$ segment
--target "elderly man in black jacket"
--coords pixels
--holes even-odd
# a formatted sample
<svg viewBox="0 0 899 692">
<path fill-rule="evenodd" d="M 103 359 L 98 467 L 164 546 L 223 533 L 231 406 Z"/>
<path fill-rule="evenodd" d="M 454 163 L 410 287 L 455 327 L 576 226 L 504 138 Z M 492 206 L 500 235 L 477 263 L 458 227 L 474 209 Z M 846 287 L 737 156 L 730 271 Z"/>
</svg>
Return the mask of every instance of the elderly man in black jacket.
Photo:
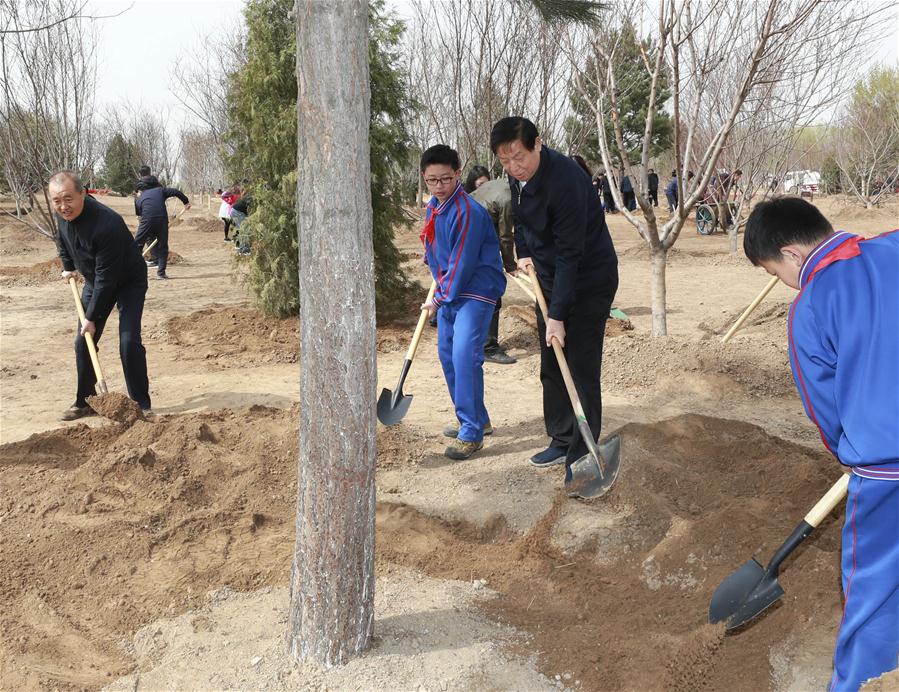
<svg viewBox="0 0 899 692">
<path fill-rule="evenodd" d="M 69 171 L 62 171 L 50 178 L 48 189 L 50 198 L 56 212 L 58 225 L 57 248 L 63 267 L 62 277 L 65 281 L 79 273 L 86 279 L 81 298 L 85 311 L 85 322 L 78 326 L 75 345 L 78 384 L 75 404 L 62 415 L 62 420 L 72 420 L 93 414 L 85 399 L 95 393 L 96 380 L 84 337 L 88 332 L 99 342 L 112 307 L 117 305 L 119 312 L 119 347 L 128 394 L 146 411 L 151 407 L 146 360 L 146 352 L 141 340 L 141 321 L 147 287 L 146 266 L 126 224 L 121 216 L 86 194 L 83 184 L 75 174 Z"/>
<path fill-rule="evenodd" d="M 140 167 L 141 178 L 136 185 L 135 212 L 140 219 L 135 240 L 138 249 L 143 250 L 144 245 L 156 238 L 157 244 L 154 249 L 155 261 L 151 261 L 147 266 L 157 266 L 157 278 L 163 280 L 168 278 L 166 272 L 168 253 L 168 213 L 165 202 L 169 197 L 176 197 L 189 209 L 190 203 L 187 197 L 179 189 L 163 187 L 155 176 L 151 175 L 149 167 Z"/>
<path fill-rule="evenodd" d="M 600 372 L 605 325 L 618 284 L 617 258 L 599 200 L 586 173 L 570 158 L 543 145 L 534 124 L 523 117 L 507 117 L 497 122 L 492 129 L 490 144 L 509 176 L 519 270 L 533 264 L 547 300 L 549 317 L 545 323 L 540 310 L 536 310 L 541 346 L 541 376 L 546 431 L 551 439 L 549 447 L 529 459 L 533 465 L 543 467 L 566 462 L 566 476 L 571 464 L 587 453 L 586 444 L 581 438 L 560 370 L 551 346 L 551 339 L 556 338 L 563 347 L 588 422 L 594 437 L 599 435 L 601 424 Z"/>
</svg>

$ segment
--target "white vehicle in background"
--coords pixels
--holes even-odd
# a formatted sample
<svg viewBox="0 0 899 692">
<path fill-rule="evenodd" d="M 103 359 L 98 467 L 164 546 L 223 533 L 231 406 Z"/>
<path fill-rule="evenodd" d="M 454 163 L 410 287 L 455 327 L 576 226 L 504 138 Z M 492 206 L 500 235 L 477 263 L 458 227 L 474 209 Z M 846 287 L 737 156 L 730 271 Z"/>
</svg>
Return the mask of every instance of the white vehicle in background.
<svg viewBox="0 0 899 692">
<path fill-rule="evenodd" d="M 808 194 L 813 195 L 818 193 L 821 180 L 821 175 L 819 171 L 803 170 L 801 171 L 793 171 L 786 173 L 783 179 L 782 188 L 783 192 L 790 194 Z"/>
</svg>

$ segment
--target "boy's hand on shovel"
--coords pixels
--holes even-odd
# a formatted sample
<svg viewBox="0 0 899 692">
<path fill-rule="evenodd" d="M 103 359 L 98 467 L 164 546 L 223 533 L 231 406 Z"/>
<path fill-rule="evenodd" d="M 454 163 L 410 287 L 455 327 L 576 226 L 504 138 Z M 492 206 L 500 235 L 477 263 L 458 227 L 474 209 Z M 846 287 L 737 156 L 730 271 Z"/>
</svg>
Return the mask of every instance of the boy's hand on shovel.
<svg viewBox="0 0 899 692">
<path fill-rule="evenodd" d="M 436 313 L 438 308 L 433 302 L 429 300 L 422 304 L 420 307 L 421 310 L 427 310 L 429 319 L 434 317 Z"/>
<path fill-rule="evenodd" d="M 68 271 L 64 270 L 61 274 L 61 279 L 67 282 L 70 278 L 74 278 L 77 281 L 80 277 L 77 271 Z"/>
<path fill-rule="evenodd" d="M 95 335 L 96 331 L 96 327 L 94 321 L 89 320 L 85 320 L 82 324 L 80 332 L 82 336 L 88 334 Z"/>
</svg>

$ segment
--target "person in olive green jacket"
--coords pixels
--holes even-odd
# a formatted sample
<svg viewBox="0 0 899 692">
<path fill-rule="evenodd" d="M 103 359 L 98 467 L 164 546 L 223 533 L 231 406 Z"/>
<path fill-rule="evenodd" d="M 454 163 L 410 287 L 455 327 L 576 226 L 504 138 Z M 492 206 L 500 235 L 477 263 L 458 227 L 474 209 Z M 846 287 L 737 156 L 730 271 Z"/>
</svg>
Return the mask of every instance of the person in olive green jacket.
<svg viewBox="0 0 899 692">
<path fill-rule="evenodd" d="M 475 187 L 470 195 L 487 210 L 491 217 L 500 242 L 500 249 L 504 271 L 511 272 L 516 270 L 514 251 L 513 227 L 511 209 L 511 192 L 508 182 L 502 179 L 490 180 L 486 170 L 476 166 L 475 169 L 485 174 L 472 181 Z M 501 364 L 515 364 L 516 359 L 506 353 L 498 341 L 498 329 L 501 304 L 501 298 L 497 303 L 489 329 L 484 351 L 486 361 Z"/>
</svg>

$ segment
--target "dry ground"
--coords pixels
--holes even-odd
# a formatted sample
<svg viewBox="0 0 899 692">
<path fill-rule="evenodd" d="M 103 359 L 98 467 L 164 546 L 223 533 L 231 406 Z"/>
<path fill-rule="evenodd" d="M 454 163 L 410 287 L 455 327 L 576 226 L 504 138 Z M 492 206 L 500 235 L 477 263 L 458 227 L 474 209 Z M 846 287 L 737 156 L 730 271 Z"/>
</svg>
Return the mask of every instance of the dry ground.
<svg viewBox="0 0 899 692">
<path fill-rule="evenodd" d="M 285 593 L 293 535 L 297 399 L 296 321 L 265 318 L 254 310 L 211 212 L 195 207 L 172 233 L 171 248 L 183 257 L 166 282 L 151 281 L 144 320 L 155 420 L 118 425 L 99 418 L 65 426 L 56 417 L 72 402 L 74 313 L 69 289 L 57 279 L 50 243 L 0 216 L 0 350 L 0 688 L 241 689 L 806 689 L 823 687 L 840 610 L 837 519 L 828 521 L 785 568 L 786 600 L 756 625 L 724 639 L 703 626 L 709 596 L 723 577 L 753 554 L 766 558 L 839 471 L 823 453 L 792 389 L 785 346 L 785 311 L 793 293 L 776 287 L 747 328 L 724 348 L 717 338 L 768 280 L 763 272 L 728 254 L 725 236 L 700 237 L 688 226 L 675 248 L 668 272 L 669 338 L 649 338 L 649 266 L 640 240 L 619 215 L 609 219 L 620 258 L 621 285 L 615 304 L 629 315 L 634 329 L 608 335 L 603 376 L 606 432 L 622 427 L 626 446 L 622 475 L 610 497 L 589 504 L 560 498 L 561 470 L 535 471 L 523 461 L 544 444 L 532 308 L 513 284 L 505 297 L 500 337 L 520 360 L 513 366 L 486 365 L 487 405 L 497 431 L 481 454 L 462 464 L 446 463 L 439 431 L 453 416 L 435 352 L 436 333 L 427 330 L 405 389 L 416 398 L 402 426 L 379 430 L 377 638 L 370 653 L 339 672 L 292 666 L 283 656 Z M 870 235 L 897 226 L 897 204 L 870 213 L 827 198 L 819 202 L 836 226 Z M 411 327 L 396 325 L 379 331 L 379 386 L 394 387 Z M 113 317 L 100 351 L 111 390 L 122 390 Z M 418 235 L 410 228 L 397 238 L 403 250 L 415 254 Z M 135 227 L 129 200 L 108 201 Z M 420 262 L 411 259 L 408 270 L 423 281 Z"/>
</svg>

